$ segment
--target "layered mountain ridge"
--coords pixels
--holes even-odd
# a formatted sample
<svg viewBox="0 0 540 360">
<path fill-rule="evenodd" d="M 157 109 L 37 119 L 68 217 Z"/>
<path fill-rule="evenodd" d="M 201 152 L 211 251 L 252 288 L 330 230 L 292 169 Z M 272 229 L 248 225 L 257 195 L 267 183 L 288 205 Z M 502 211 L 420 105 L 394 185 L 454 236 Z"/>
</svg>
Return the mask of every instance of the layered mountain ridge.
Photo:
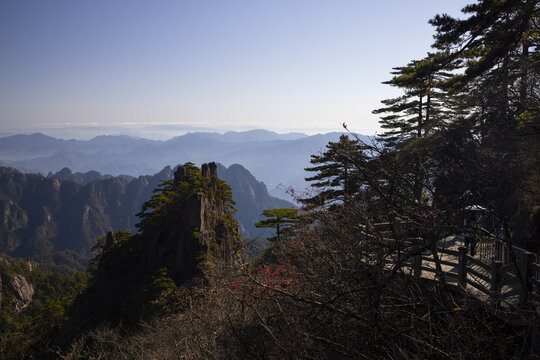
<svg viewBox="0 0 540 360">
<path fill-rule="evenodd" d="M 304 178 L 308 175 L 303 169 L 309 166 L 310 156 L 321 151 L 329 141 L 337 141 L 341 133 L 336 132 L 309 136 L 297 133 L 279 134 L 263 130 L 253 130 L 244 132 L 231 132 L 223 134 L 203 132 L 190 133 L 163 141 L 151 140 L 126 136 L 99 136 L 87 141 L 57 139 L 41 134 L 11 136 L 0 139 L 0 162 L 5 166 L 11 166 L 25 172 L 37 172 L 47 174 L 51 171 L 56 172 L 66 167 L 75 172 L 85 173 L 93 170 L 101 173 L 115 175 L 125 174 L 132 176 L 155 173 L 167 165 L 188 162 L 199 164 L 212 161 L 228 166 L 235 164 L 240 164 L 250 170 L 256 178 L 264 182 L 272 195 L 290 199 L 278 186 L 291 187 L 301 192 L 307 187 Z M 360 136 L 362 140 L 368 141 L 368 137 Z"/>
<path fill-rule="evenodd" d="M 0 252 L 16 257 L 33 258 L 45 256 L 52 257 L 55 263 L 69 265 L 85 263 L 91 254 L 91 249 L 97 239 L 104 236 L 109 230 L 125 230 L 136 233 L 136 225 L 139 221 L 136 215 L 141 209 L 142 204 L 151 198 L 153 191 L 165 180 L 172 180 L 174 173 L 173 169 L 169 165 L 155 175 L 140 176 L 136 178 L 104 176 L 96 172 L 83 174 L 73 173 L 67 168 L 46 177 L 36 174 L 24 174 L 12 168 L 0 168 Z M 247 237 L 255 237 L 262 233 L 254 227 L 253 223 L 260 220 L 263 208 L 292 207 L 292 203 L 270 196 L 264 184 L 257 181 L 242 165 L 234 165 L 228 168 L 218 164 L 216 170 L 219 177 L 231 185 L 233 198 L 237 203 L 237 211 L 235 215 L 239 222 L 242 234 Z"/>
</svg>

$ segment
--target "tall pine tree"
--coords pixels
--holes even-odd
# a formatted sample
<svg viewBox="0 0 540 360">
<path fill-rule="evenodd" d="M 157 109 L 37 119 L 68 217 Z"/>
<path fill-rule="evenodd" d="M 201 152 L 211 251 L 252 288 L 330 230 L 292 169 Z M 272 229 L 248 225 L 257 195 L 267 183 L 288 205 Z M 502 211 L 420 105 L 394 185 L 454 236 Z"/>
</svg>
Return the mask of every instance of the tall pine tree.
<svg viewBox="0 0 540 360">
<path fill-rule="evenodd" d="M 338 142 L 330 142 L 326 146 L 327 149 L 322 155 L 311 155 L 311 163 L 316 166 L 304 169 L 310 172 L 316 172 L 316 175 L 306 178 L 305 181 L 313 181 L 311 186 L 319 190 L 314 196 L 299 200 L 307 207 L 310 208 L 321 206 L 332 206 L 341 203 L 345 203 L 350 200 L 358 190 L 360 185 L 358 172 L 355 166 L 355 160 L 358 156 L 362 157 L 365 146 L 361 144 L 356 139 L 352 140 L 346 135 L 341 135 Z"/>
</svg>

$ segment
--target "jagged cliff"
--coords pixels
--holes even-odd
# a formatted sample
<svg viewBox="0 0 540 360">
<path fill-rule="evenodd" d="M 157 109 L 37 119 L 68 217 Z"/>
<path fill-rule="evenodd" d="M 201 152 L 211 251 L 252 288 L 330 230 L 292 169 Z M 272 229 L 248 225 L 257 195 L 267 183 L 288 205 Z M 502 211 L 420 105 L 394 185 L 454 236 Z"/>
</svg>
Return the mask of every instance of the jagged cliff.
<svg viewBox="0 0 540 360">
<path fill-rule="evenodd" d="M 95 240 L 105 235 L 109 229 L 136 232 L 136 225 L 138 221 L 136 214 L 144 203 L 152 197 L 152 191 L 164 180 L 172 180 L 174 172 L 168 165 L 160 172 L 152 176 L 140 176 L 136 178 L 102 176 L 98 173 L 73 174 L 67 168 L 46 178 L 36 174 L 24 174 L 14 169 L 0 167 L 0 252 L 16 257 L 40 259 L 44 257 L 54 258 L 55 263 L 67 265 L 71 267 L 84 265 L 91 254 L 91 247 L 95 244 Z M 217 174 L 231 185 L 234 199 L 237 203 L 238 212 L 234 216 L 239 221 L 242 234 L 247 237 L 256 237 L 262 232 L 252 224 L 260 220 L 261 210 L 279 207 L 292 207 L 291 203 L 270 196 L 264 184 L 256 180 L 246 169 L 239 165 L 234 165 L 228 168 L 217 164 Z"/>
<path fill-rule="evenodd" d="M 96 238 L 103 236 L 116 220 L 118 227 L 130 226 L 129 221 L 123 221 L 121 205 L 127 183 L 125 179 L 114 178 L 92 182 L 85 186 L 69 181 L 63 182 L 57 179 L 34 174 L 24 174 L 10 168 L 0 168 L 0 251 L 16 257 L 31 257 L 39 255 L 51 254 L 55 251 L 73 251 L 82 257 L 90 255 L 90 249 Z"/>
<path fill-rule="evenodd" d="M 14 274 L 11 278 L 10 284 L 16 296 L 15 307 L 16 311 L 20 311 L 30 304 L 32 300 L 35 291 L 33 285 L 28 282 L 24 276 L 19 274 Z"/>
<path fill-rule="evenodd" d="M 32 272 L 32 266 L 30 262 L 26 261 L 20 261 L 17 265 L 13 265 L 11 261 L 0 256 L 0 310 L 9 311 L 21 312 L 25 308 L 32 302 L 35 292 L 35 285 L 27 278 Z M 0 318 L 3 313 L 0 311 Z"/>
<path fill-rule="evenodd" d="M 181 208 L 177 208 L 171 223 L 161 223 L 157 230 L 153 227 L 146 229 L 142 226 L 143 234 L 149 238 L 146 248 L 146 261 L 152 264 L 159 264 L 166 267 L 173 275 L 176 282 L 180 282 L 190 279 L 198 270 L 197 265 L 211 254 L 222 261 L 231 261 L 231 257 L 241 246 L 237 221 L 232 218 L 230 210 L 230 190 L 224 189 L 224 183 L 217 178 L 217 168 L 215 163 L 202 164 L 200 176 L 193 166 L 188 164 L 177 168 L 172 181 L 171 190 L 180 189 L 193 182 L 201 181 L 202 186 L 181 200 Z M 154 214 L 148 215 L 154 219 Z M 228 190 L 228 194 L 222 193 Z"/>
<path fill-rule="evenodd" d="M 97 244 L 98 253 L 91 266 L 92 277 L 88 287 L 76 302 L 69 331 L 81 331 L 105 321 L 112 323 L 120 322 L 127 324 L 135 322 L 152 311 L 151 301 L 164 291 L 187 282 L 195 277 L 204 278 L 204 268 L 211 267 L 214 262 L 230 263 L 241 254 L 242 243 L 236 222 L 232 216 L 233 211 L 230 187 L 217 177 L 215 163 L 203 164 L 201 171 L 190 162 L 177 169 L 172 180 L 165 181 L 149 201 L 144 204 L 140 214 L 139 233 L 134 235 L 124 232 L 110 233 Z"/>
</svg>

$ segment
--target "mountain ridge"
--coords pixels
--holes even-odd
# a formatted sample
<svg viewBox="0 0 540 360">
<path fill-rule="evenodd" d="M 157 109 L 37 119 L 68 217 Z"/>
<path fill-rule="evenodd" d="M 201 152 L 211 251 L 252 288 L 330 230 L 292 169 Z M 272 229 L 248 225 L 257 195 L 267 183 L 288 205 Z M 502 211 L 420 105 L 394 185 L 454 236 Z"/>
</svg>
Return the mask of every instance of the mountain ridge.
<svg viewBox="0 0 540 360">
<path fill-rule="evenodd" d="M 56 174 L 49 174 L 47 178 L 38 174 L 25 174 L 13 168 L 0 167 L 0 252 L 17 257 L 54 257 L 60 250 L 66 257 L 65 263 L 76 257 L 88 258 L 92 247 L 97 239 L 105 235 L 110 229 L 136 232 L 136 225 L 140 220 L 135 216 L 141 209 L 142 204 L 151 198 L 154 190 L 159 186 L 162 180 L 172 180 L 175 171 L 169 166 L 165 166 L 159 173 L 131 178 L 124 177 L 104 176 L 97 172 L 86 174 L 71 173 L 70 169 L 64 169 Z M 218 176 L 231 183 L 233 198 L 238 204 L 236 216 L 239 220 L 242 234 L 247 237 L 256 237 L 263 234 L 262 230 L 255 228 L 253 224 L 261 219 L 262 209 L 278 207 L 290 207 L 295 206 L 287 201 L 270 196 L 264 183 L 260 182 L 246 169 L 240 165 L 228 167 L 217 165 Z"/>
<path fill-rule="evenodd" d="M 215 161 L 226 166 L 238 163 L 250 170 L 256 178 L 264 182 L 272 195 L 291 200 L 283 191 L 277 189 L 280 185 L 302 191 L 308 186 L 303 179 L 309 175 L 303 169 L 310 166 L 310 156 L 323 150 L 329 141 L 337 141 L 342 133 L 338 132 L 305 136 L 299 133 L 285 134 L 278 134 L 264 130 L 254 130 L 250 132 L 230 132 L 225 134 L 211 133 L 190 133 L 164 141 L 132 138 L 128 136 L 108 136 L 96 137 L 90 140 L 57 140 L 54 144 L 53 138 L 42 135 L 17 135 L 15 142 L 13 137 L 0 138 L 0 160 L 5 165 L 29 172 L 47 174 L 51 171 L 56 172 L 68 166 L 72 171 L 84 173 L 93 170 L 116 176 L 123 174 L 131 176 L 155 173 L 167 165 L 188 162 L 200 164 L 211 161 Z M 36 146 L 32 144 L 32 136 L 42 137 L 53 144 L 46 148 Z M 368 137 L 359 135 L 362 140 L 370 141 Z"/>
</svg>

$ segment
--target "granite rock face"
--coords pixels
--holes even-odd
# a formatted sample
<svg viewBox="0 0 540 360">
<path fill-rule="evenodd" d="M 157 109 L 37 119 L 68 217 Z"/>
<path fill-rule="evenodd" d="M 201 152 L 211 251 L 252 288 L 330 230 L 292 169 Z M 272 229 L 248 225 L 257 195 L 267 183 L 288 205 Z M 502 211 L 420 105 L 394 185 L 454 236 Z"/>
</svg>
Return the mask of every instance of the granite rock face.
<svg viewBox="0 0 540 360">
<path fill-rule="evenodd" d="M 16 297 L 15 308 L 16 311 L 20 311 L 30 304 L 32 300 L 35 291 L 33 285 L 28 282 L 24 276 L 16 274 L 11 277 L 10 285 L 13 290 Z"/>
<path fill-rule="evenodd" d="M 91 249 L 97 239 L 105 235 L 109 229 L 123 229 L 135 232 L 135 225 L 138 221 L 136 214 L 143 203 L 151 197 L 153 188 L 157 187 L 161 179 L 171 178 L 172 172 L 169 166 L 156 175 L 129 179 L 122 177 L 99 176 L 93 173 L 81 174 L 83 178 L 90 181 L 82 184 L 75 181 L 52 177 L 44 177 L 38 174 L 24 174 L 12 168 L 0 168 L 0 251 L 14 257 L 29 258 L 37 255 L 50 254 L 56 251 L 73 251 L 84 257 L 91 256 Z M 64 179 L 71 173 L 68 168 L 62 172 Z"/>
<path fill-rule="evenodd" d="M 27 226 L 28 222 L 28 215 L 23 209 L 10 199 L 0 199 L 0 245 L 5 249 L 12 249 L 16 247 L 18 242 L 18 238 L 16 234 L 16 231 Z"/>
<path fill-rule="evenodd" d="M 197 274 L 200 263 L 211 255 L 220 261 L 231 262 L 236 250 L 240 249 L 242 245 L 237 222 L 228 215 L 227 204 L 221 201 L 216 194 L 220 192 L 218 188 L 217 167 L 215 163 L 202 164 L 201 171 L 202 178 L 210 184 L 208 189 L 203 192 L 195 192 L 183 201 L 183 205 L 176 218 L 176 223 L 169 228 L 155 234 L 148 247 L 149 261 L 155 264 L 160 264 L 170 269 L 174 275 L 176 283 L 182 283 Z M 186 165 L 178 167 L 174 175 L 173 183 L 178 184 L 184 181 L 189 181 L 190 174 Z"/>
</svg>

